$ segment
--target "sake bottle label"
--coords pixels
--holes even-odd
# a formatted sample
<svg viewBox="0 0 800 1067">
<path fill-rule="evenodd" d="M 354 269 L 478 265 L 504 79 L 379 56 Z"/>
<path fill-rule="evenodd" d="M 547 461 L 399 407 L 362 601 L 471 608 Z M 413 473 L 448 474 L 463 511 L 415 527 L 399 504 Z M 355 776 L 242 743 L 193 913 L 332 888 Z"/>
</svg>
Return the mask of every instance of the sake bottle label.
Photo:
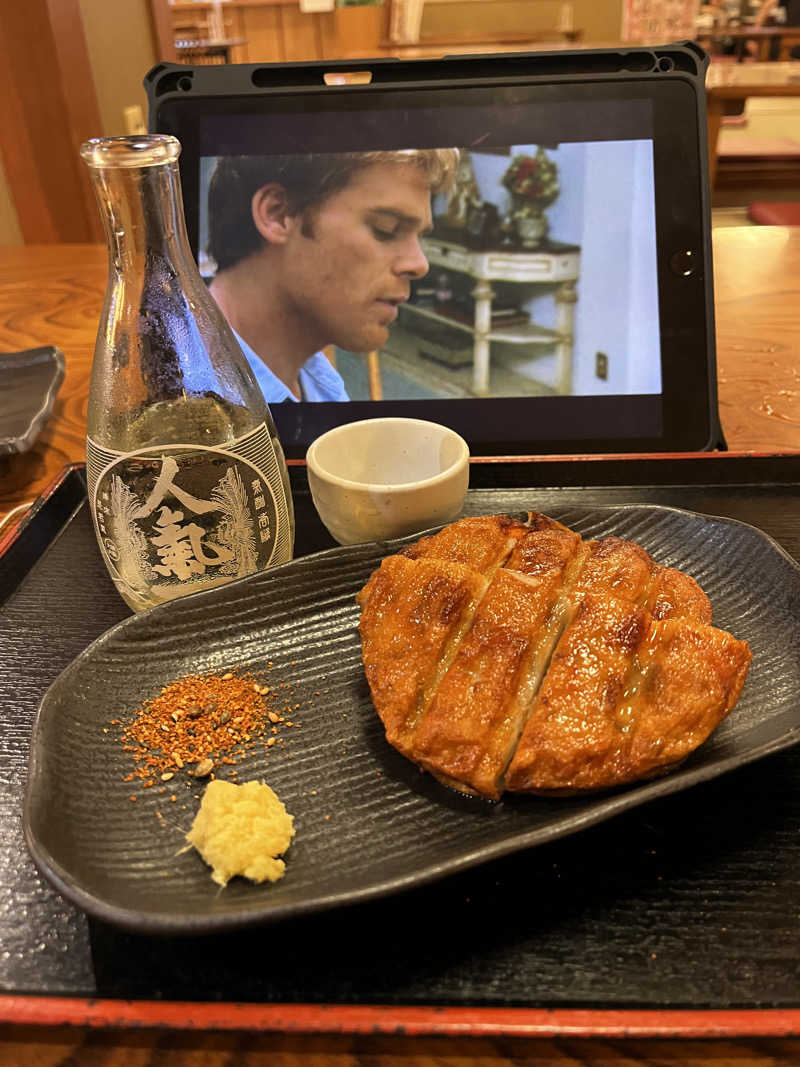
<svg viewBox="0 0 800 1067">
<path fill-rule="evenodd" d="M 134 452 L 112 452 L 87 437 L 87 475 L 90 505 L 101 549 L 112 577 L 128 603 L 144 606 L 238 578 L 292 558 L 292 533 L 278 460 L 265 424 L 243 437 L 214 447 L 185 444 L 152 445 Z"/>
</svg>

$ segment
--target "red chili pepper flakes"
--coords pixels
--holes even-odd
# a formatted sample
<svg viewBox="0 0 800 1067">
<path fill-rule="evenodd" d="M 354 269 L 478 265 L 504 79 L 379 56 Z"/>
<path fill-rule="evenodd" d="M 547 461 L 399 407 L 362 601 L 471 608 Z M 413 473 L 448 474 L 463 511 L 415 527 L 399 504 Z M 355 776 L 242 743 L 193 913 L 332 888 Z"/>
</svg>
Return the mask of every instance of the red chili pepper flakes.
<svg viewBox="0 0 800 1067">
<path fill-rule="evenodd" d="M 122 728 L 123 749 L 131 752 L 137 765 L 135 773 L 147 787 L 163 774 L 200 764 L 207 759 L 232 763 L 259 739 L 269 722 L 265 694 L 269 690 L 252 679 L 229 671 L 222 675 L 187 675 L 162 688 L 156 697 L 146 702 L 136 711 L 133 721 Z"/>
</svg>

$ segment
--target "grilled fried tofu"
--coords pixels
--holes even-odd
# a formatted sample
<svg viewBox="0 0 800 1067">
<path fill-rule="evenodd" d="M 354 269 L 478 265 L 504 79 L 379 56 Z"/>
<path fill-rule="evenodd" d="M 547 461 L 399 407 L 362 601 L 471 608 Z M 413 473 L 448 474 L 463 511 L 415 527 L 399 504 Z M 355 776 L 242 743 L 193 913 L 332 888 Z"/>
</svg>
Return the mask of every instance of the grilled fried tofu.
<svg viewBox="0 0 800 1067">
<path fill-rule="evenodd" d="M 463 564 L 488 576 L 505 562 L 515 545 L 531 529 L 529 518 L 524 514 L 520 516 L 493 516 L 468 518 L 450 524 L 437 533 L 421 539 L 404 550 L 401 554 L 411 559 L 436 559 Z"/>
<path fill-rule="evenodd" d="M 576 779 L 596 780 L 616 751 L 618 739 L 614 718 L 615 709 L 623 696 L 638 645 L 646 624 L 645 611 L 629 602 L 596 595 L 586 595 L 579 603 L 554 652 L 550 667 L 537 695 L 508 771 L 506 787 L 512 791 L 577 789 Z"/>
<path fill-rule="evenodd" d="M 505 784 L 510 791 L 569 792 L 594 790 L 624 784 L 670 769 L 706 740 L 739 699 L 751 658 L 748 646 L 724 631 L 679 620 L 658 621 L 642 609 L 631 610 L 617 602 L 588 599 L 581 604 L 574 623 L 565 631 L 510 765 Z"/>
<path fill-rule="evenodd" d="M 647 596 L 647 607 L 655 619 L 667 619 L 684 618 L 708 625 L 712 623 L 712 608 L 707 596 L 692 577 L 676 569 L 660 567 L 655 575 Z"/>
<path fill-rule="evenodd" d="M 657 564 L 640 545 L 614 537 L 584 542 L 577 533 L 544 515 L 533 514 L 461 520 L 384 561 L 360 592 L 362 653 L 373 702 L 385 726 L 388 742 L 453 789 L 497 799 L 504 790 L 563 794 L 608 788 L 666 771 L 704 742 L 738 701 L 751 659 L 747 644 L 711 626 L 711 607 L 705 594 L 689 575 Z"/>
<path fill-rule="evenodd" d="M 626 702 L 617 711 L 629 725 L 627 780 L 679 762 L 705 741 L 736 704 L 741 694 L 752 657 L 749 646 L 726 631 L 706 625 L 690 624 L 680 620 L 668 619 L 663 621 L 653 620 L 639 651 L 638 668 L 640 674 Z"/>
<path fill-rule="evenodd" d="M 521 542 L 532 574 L 503 569 L 496 572 L 475 614 L 474 619 L 417 730 L 413 741 L 414 759 L 446 783 L 496 799 L 502 791 L 502 778 L 525 722 L 525 716 L 562 626 L 563 575 L 571 562 L 580 539 L 567 530 L 549 529 L 529 533 Z"/>
<path fill-rule="evenodd" d="M 609 537 L 602 540 L 588 543 L 588 553 L 576 583 L 576 589 L 581 592 L 604 595 L 619 600 L 641 603 L 645 597 L 657 566 L 645 550 L 635 543 L 616 537 Z"/>
<path fill-rule="evenodd" d="M 366 674 L 374 702 L 386 727 L 387 740 L 402 752 L 412 754 L 413 735 L 423 711 L 451 660 L 488 583 L 482 575 L 462 565 L 438 560 L 413 561 L 399 555 L 386 558 L 358 596 L 362 611 L 360 630 Z"/>
</svg>

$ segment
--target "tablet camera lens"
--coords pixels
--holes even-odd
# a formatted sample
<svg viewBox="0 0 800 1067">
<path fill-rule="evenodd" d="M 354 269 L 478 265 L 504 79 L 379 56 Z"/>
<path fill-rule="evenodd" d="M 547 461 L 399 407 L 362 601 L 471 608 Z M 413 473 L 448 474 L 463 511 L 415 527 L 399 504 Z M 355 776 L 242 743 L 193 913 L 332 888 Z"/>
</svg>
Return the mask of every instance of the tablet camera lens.
<svg viewBox="0 0 800 1067">
<path fill-rule="evenodd" d="M 698 264 L 698 257 L 693 251 L 688 249 L 676 252 L 670 257 L 670 267 L 673 273 L 680 277 L 689 277 L 693 275 Z"/>
</svg>

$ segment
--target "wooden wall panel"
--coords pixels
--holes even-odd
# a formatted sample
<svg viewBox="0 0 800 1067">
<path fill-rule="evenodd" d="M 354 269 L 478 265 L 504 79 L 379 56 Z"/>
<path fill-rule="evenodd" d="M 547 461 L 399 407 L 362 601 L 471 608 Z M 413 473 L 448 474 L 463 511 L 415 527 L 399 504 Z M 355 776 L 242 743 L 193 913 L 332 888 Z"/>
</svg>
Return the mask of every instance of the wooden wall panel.
<svg viewBox="0 0 800 1067">
<path fill-rule="evenodd" d="M 243 44 L 231 47 L 231 63 L 244 63 L 249 62 L 248 53 L 247 35 L 244 28 L 244 15 L 241 8 L 236 7 L 231 9 L 228 14 L 228 31 L 231 39 L 242 40 Z"/>
<path fill-rule="evenodd" d="M 286 56 L 280 14 L 280 7 L 276 5 L 266 6 L 254 6 L 240 7 L 241 23 L 241 36 L 247 41 L 242 50 L 246 52 L 246 62 L 285 62 Z"/>
<path fill-rule="evenodd" d="M 613 44 L 620 41 L 621 35 L 623 1 L 619 0 L 573 0 L 574 28 L 584 30 L 583 44 Z"/>
<path fill-rule="evenodd" d="M 381 42 L 387 39 L 389 0 L 385 0 L 384 4 L 375 6 L 338 7 L 332 12 L 319 15 L 322 34 L 321 58 L 330 59 L 344 59 L 370 57 L 386 54 L 386 49 L 381 46 Z"/>
<path fill-rule="evenodd" d="M 529 34 L 534 38 L 544 31 L 554 31 L 560 22 L 564 1 L 570 4 L 572 11 L 572 25 L 575 31 L 583 31 L 582 44 L 614 44 L 620 40 L 622 16 L 622 0 L 425 0 L 421 34 L 422 42 L 428 37 L 445 40 L 476 39 L 483 33 L 487 41 L 497 40 L 504 35 L 510 40 Z"/>
<path fill-rule="evenodd" d="M 245 44 L 232 49 L 232 62 L 297 62 L 339 58 L 370 57 L 388 54 L 382 42 L 387 39 L 389 0 L 380 5 L 339 7 L 330 12 L 308 14 L 300 12 L 297 0 L 229 0 L 225 5 L 226 32 L 231 38 L 244 38 Z M 210 5 L 206 2 L 180 0 L 172 6 L 172 18 L 185 21 L 189 15 L 201 20 L 206 18 Z"/>
<path fill-rule="evenodd" d="M 9 194 L 15 207 L 17 222 L 23 240 L 39 243 L 51 243 L 59 240 L 58 228 L 49 205 L 46 191 L 37 165 L 35 147 L 27 126 L 24 102 L 18 89 L 9 60 L 8 42 L 0 22 L 0 123 L 4 132 L 0 143 Z"/>
<path fill-rule="evenodd" d="M 233 49 L 233 62 L 292 62 L 325 59 L 355 59 L 405 53 L 403 48 L 389 45 L 388 29 L 391 0 L 378 5 L 337 7 L 332 12 L 301 14 L 297 0 L 229 0 L 224 6 L 230 36 L 246 38 L 246 45 Z M 555 32 L 563 10 L 563 0 L 425 0 L 422 41 L 477 42 L 484 38 L 490 51 L 491 44 L 505 39 L 509 43 L 539 38 L 544 34 Z M 574 29 L 584 31 L 583 43 L 619 41 L 622 0 L 567 0 L 572 5 Z M 179 0 L 173 7 L 173 16 L 206 15 L 209 3 Z M 425 54 L 439 54 L 447 48 L 436 49 Z"/>
<path fill-rule="evenodd" d="M 473 40 L 483 35 L 496 38 L 505 36 L 530 34 L 532 38 L 546 31 L 556 32 L 561 6 L 560 0 L 461 0 L 445 3 L 426 3 L 424 7 L 420 35 L 421 43 L 429 37 L 455 41 L 462 37 Z"/>
<path fill-rule="evenodd" d="M 320 59 L 322 55 L 322 48 L 318 14 L 308 14 L 300 12 L 299 5 L 291 4 L 284 4 L 276 9 L 280 14 L 280 22 L 286 62 L 299 62 Z"/>
<path fill-rule="evenodd" d="M 103 240 L 101 225 L 85 167 L 77 152 L 82 141 L 100 132 L 101 125 L 82 25 L 78 0 L 27 0 L 23 3 L 0 3 L 0 121 L 3 133 L 1 150 L 9 188 L 14 201 L 20 228 L 25 242 L 82 242 Z"/>
<path fill-rule="evenodd" d="M 168 0 L 148 0 L 153 34 L 153 40 L 157 62 L 169 61 L 173 62 L 177 59 L 174 44 L 173 23 L 171 5 Z"/>
<path fill-rule="evenodd" d="M 3 165 L 2 156 L 0 156 L 0 245 L 21 245 L 23 241 L 15 205 L 11 194 Z"/>
</svg>

